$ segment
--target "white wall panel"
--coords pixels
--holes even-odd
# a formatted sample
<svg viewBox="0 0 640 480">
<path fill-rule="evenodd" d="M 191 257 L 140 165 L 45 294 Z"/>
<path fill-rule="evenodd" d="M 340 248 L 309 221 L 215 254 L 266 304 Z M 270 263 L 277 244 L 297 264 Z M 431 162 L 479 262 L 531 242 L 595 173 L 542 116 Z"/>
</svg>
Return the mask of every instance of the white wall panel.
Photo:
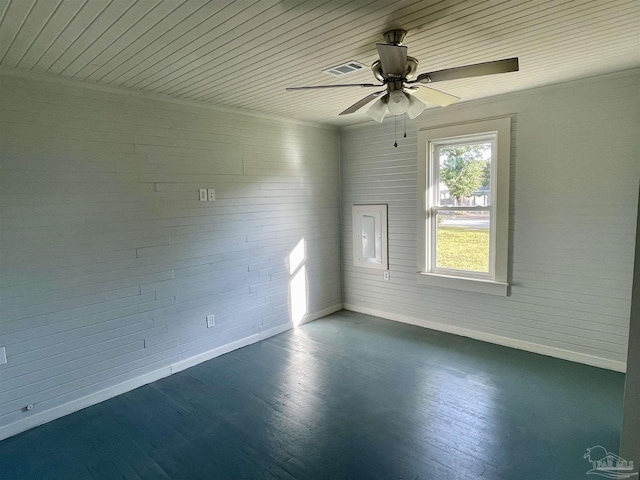
<svg viewBox="0 0 640 480">
<path fill-rule="evenodd" d="M 0 366 L 0 428 L 92 394 L 209 351 L 289 327 L 289 277 L 286 265 L 288 254 L 303 237 L 307 248 L 308 311 L 311 315 L 341 304 L 339 209 L 338 132 L 333 128 L 257 117 L 75 86 L 0 75 L 0 245 L 0 346 L 6 347 L 8 364 Z M 80 60 L 94 48 L 48 52 L 40 63 L 59 68 L 76 56 Z M 216 188 L 216 202 L 199 202 L 198 188 Z M 205 315 L 216 314 L 216 328 L 206 329 Z M 22 409 L 31 402 L 36 407 L 30 413 Z M 114 20 L 124 12 L 113 10 Z"/>
<path fill-rule="evenodd" d="M 407 138 L 402 138 L 402 122 L 398 122 L 398 148 L 394 148 L 394 123 L 392 118 L 381 125 L 370 124 L 343 128 L 341 139 L 344 290 L 344 304 L 355 309 L 532 350 L 624 370 L 629 320 L 638 182 L 640 177 L 639 96 L 640 72 L 634 70 L 427 111 L 408 125 Z M 510 244 L 509 264 L 511 295 L 504 298 L 427 287 L 416 284 L 417 216 L 417 130 L 423 128 L 506 115 L 512 115 L 511 201 Z M 389 205 L 389 257 L 391 280 L 351 264 L 351 205 L 359 203 L 385 203 Z"/>
</svg>

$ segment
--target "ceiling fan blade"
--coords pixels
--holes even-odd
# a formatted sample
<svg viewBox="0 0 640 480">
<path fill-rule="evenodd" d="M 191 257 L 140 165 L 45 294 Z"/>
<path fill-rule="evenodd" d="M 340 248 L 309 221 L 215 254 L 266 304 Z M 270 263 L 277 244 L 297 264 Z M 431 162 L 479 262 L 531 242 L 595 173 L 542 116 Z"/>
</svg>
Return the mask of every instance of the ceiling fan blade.
<svg viewBox="0 0 640 480">
<path fill-rule="evenodd" d="M 464 66 L 441 70 L 433 72 L 420 74 L 414 82 L 426 83 L 453 80 L 472 77 L 511 72 L 518 71 L 519 67 L 518 58 L 512 58 Z"/>
<path fill-rule="evenodd" d="M 353 113 L 360 109 L 360 108 L 364 106 L 380 95 L 386 91 L 384 90 L 372 93 L 368 95 L 352 105 L 338 115 L 343 115 Z"/>
<path fill-rule="evenodd" d="M 402 77 L 406 74 L 407 56 L 407 46 L 400 46 L 385 44 L 376 44 L 383 73 L 385 75 L 397 75 Z"/>
<path fill-rule="evenodd" d="M 444 107 L 456 102 L 461 99 L 459 97 L 425 86 L 415 86 L 419 88 L 408 88 L 407 90 L 410 94 L 423 101 Z"/>
<path fill-rule="evenodd" d="M 332 85 L 309 86 L 295 87 L 287 87 L 285 91 L 293 91 L 313 89 L 333 88 L 352 87 L 380 87 L 385 85 L 379 84 L 336 84 Z"/>
</svg>

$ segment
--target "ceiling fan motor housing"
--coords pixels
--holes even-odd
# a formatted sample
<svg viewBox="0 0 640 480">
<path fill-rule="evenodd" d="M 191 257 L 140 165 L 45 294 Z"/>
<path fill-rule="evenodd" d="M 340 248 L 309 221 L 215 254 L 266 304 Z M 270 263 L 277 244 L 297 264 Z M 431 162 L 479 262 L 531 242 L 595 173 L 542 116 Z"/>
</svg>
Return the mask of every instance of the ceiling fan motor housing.
<svg viewBox="0 0 640 480">
<path fill-rule="evenodd" d="M 391 76 L 391 75 L 386 78 L 383 74 L 380 60 L 376 60 L 372 65 L 371 68 L 374 75 L 377 80 L 384 83 L 390 81 L 394 81 L 398 78 L 403 78 L 408 80 L 414 77 L 418 67 L 418 60 L 413 57 L 407 56 L 406 68 L 403 76 L 400 72 L 397 76 Z"/>
</svg>

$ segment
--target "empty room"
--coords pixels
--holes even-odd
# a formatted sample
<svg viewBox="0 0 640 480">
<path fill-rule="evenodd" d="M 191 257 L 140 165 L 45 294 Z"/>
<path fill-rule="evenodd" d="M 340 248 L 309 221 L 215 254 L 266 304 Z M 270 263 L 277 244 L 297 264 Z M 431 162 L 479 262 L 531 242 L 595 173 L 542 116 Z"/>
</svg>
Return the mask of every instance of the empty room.
<svg viewBox="0 0 640 480">
<path fill-rule="evenodd" d="M 638 478 L 640 459 L 640 255 L 637 236 L 640 175 L 640 3 L 636 0 L 234 0 L 0 0 L 0 480 L 201 479 L 561 480 Z"/>
</svg>

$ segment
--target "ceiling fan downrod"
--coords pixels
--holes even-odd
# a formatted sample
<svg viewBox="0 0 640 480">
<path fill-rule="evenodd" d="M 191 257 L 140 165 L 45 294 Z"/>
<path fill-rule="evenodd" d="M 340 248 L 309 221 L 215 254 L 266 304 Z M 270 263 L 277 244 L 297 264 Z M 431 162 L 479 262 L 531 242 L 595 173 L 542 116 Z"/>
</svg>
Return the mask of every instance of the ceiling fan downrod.
<svg viewBox="0 0 640 480">
<path fill-rule="evenodd" d="M 383 35 L 387 43 L 393 45 L 398 46 L 402 45 L 402 43 L 408 31 L 401 29 L 394 29 L 386 32 Z"/>
</svg>

